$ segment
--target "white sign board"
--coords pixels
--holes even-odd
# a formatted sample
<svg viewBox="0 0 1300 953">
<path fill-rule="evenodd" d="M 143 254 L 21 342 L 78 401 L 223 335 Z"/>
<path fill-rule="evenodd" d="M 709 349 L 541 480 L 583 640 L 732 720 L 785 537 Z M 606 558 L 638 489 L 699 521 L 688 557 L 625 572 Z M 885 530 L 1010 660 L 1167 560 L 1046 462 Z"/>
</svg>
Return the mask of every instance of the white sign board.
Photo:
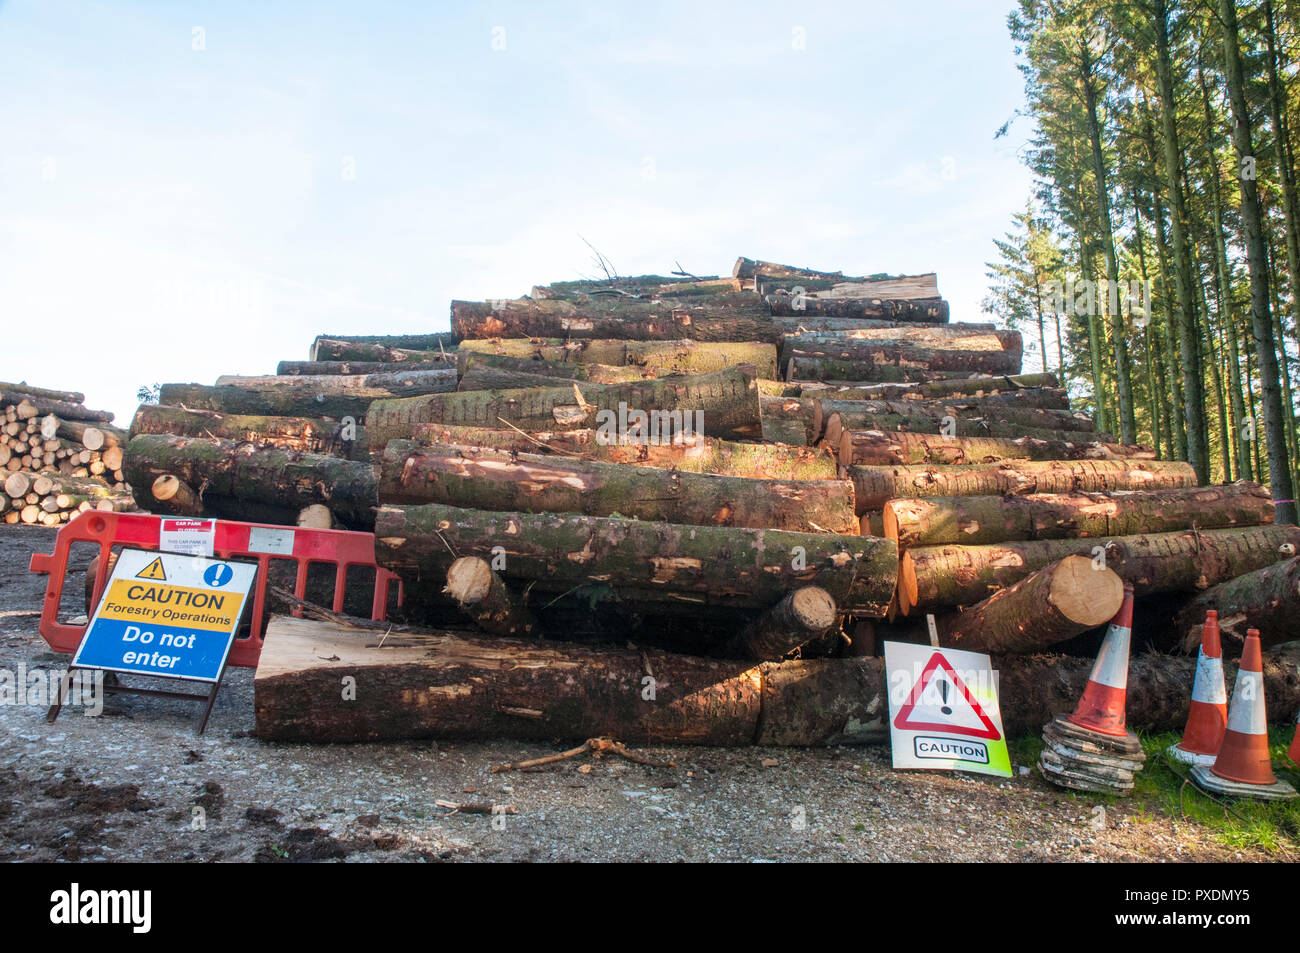
<svg viewBox="0 0 1300 953">
<path fill-rule="evenodd" d="M 968 771 L 1010 777 L 1012 772 L 1000 715 L 995 678 L 988 655 L 910 643 L 884 642 L 894 768 L 944 769 Z"/>
</svg>

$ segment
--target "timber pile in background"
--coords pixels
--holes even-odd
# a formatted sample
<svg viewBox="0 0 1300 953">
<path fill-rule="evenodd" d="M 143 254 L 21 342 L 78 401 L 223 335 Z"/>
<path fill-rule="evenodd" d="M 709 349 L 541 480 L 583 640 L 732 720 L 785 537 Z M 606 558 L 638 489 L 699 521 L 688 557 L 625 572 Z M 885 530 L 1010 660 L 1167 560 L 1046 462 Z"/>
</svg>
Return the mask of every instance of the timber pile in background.
<svg viewBox="0 0 1300 953">
<path fill-rule="evenodd" d="M 879 735 L 883 716 L 863 709 L 877 691 L 879 639 L 926 640 L 925 614 L 934 614 L 941 644 L 991 651 L 1029 699 L 1002 698 L 1003 712 L 1036 711 L 1065 663 L 1031 659 L 1043 651 L 1088 655 L 1126 582 L 1136 589 L 1135 647 L 1181 647 L 1185 634 L 1166 631 L 1175 612 L 1220 587 L 1251 621 L 1296 617 L 1251 604 L 1253 588 L 1232 583 L 1264 572 L 1268 591 L 1291 592 L 1273 565 L 1296 555 L 1300 530 L 1274 525 L 1268 492 L 1253 484 L 1197 488 L 1191 467 L 1097 432 L 1052 373 L 1023 373 L 1021 334 L 985 323 L 953 322 L 934 276 L 845 275 L 740 258 L 730 278 L 648 277 L 551 283 L 515 300 L 452 301 L 450 333 L 315 339 L 307 361 L 281 361 L 276 375 L 163 386 L 160 405 L 141 406 L 133 422 L 125 469 L 140 505 L 154 511 L 374 530 L 378 560 L 407 583 L 407 621 L 438 630 L 367 643 L 328 623 L 272 628 L 257 679 L 258 732 L 267 737 L 372 738 L 434 734 L 582 738 L 605 732 L 633 741 L 817 743 Z M 1179 721 L 1182 691 L 1165 696 L 1177 665 L 1155 653 L 1134 658 L 1129 703 L 1155 724 Z M 311 687 L 363 666 L 376 686 L 375 707 L 336 711 Z M 644 678 L 673 684 L 668 705 L 619 694 Z M 301 651 L 302 639 L 347 642 L 349 651 Z"/>
<path fill-rule="evenodd" d="M 122 470 L 127 435 L 111 425 L 114 414 L 87 408 L 82 393 L 0 382 L 0 517 L 4 523 L 55 526 L 86 510 L 121 511 L 137 509 Z"/>
</svg>

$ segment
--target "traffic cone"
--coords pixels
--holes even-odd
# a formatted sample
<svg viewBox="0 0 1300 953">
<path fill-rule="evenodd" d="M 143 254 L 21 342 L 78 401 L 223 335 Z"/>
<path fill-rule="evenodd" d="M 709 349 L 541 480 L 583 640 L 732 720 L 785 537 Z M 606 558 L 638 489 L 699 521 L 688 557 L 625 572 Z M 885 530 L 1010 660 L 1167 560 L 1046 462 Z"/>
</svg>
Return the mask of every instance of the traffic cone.
<svg viewBox="0 0 1300 953">
<path fill-rule="evenodd" d="M 1122 605 L 1110 624 L 1087 685 L 1075 711 L 1068 721 L 1079 727 L 1111 736 L 1126 736 L 1126 690 L 1132 627 L 1134 592 L 1132 585 L 1125 583 Z"/>
<path fill-rule="evenodd" d="M 1292 742 L 1288 750 L 1288 756 L 1295 763 L 1300 764 L 1300 714 L 1298 714 L 1297 721 L 1297 729 Z"/>
<path fill-rule="evenodd" d="M 1111 623 L 1082 697 L 1072 715 L 1057 714 L 1043 729 L 1044 745 L 1037 766 L 1045 779 L 1060 787 L 1109 793 L 1124 797 L 1133 790 L 1136 772 L 1141 771 L 1146 756 L 1135 733 L 1127 730 L 1125 723 L 1126 690 L 1133 610 L 1133 586 L 1125 584 L 1122 605 Z"/>
<path fill-rule="evenodd" d="M 1212 765 L 1216 759 L 1224 734 L 1228 711 L 1217 610 L 1207 610 L 1195 674 L 1188 720 L 1181 741 L 1166 750 L 1173 759 L 1188 764 Z"/>
<path fill-rule="evenodd" d="M 1296 797 L 1296 791 L 1290 784 L 1278 780 L 1272 770 L 1269 756 L 1261 647 L 1258 630 L 1250 629 L 1247 633 L 1222 743 L 1213 767 L 1193 766 L 1192 777 L 1202 787 L 1215 793 L 1275 800 Z"/>
</svg>

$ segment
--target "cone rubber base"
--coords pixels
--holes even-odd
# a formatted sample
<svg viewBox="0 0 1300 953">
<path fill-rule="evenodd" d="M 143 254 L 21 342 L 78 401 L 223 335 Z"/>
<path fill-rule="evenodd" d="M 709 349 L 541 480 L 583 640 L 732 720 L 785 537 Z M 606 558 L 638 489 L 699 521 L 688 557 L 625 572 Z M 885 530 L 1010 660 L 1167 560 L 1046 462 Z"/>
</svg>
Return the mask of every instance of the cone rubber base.
<svg viewBox="0 0 1300 953">
<path fill-rule="evenodd" d="M 1280 780 L 1273 784 L 1265 785 L 1248 784 L 1225 779 L 1213 774 L 1208 766 L 1197 765 L 1191 768 L 1191 775 L 1197 786 L 1212 793 L 1234 797 L 1243 797 L 1264 800 L 1288 800 L 1298 797 L 1295 788 L 1287 782 Z"/>
<path fill-rule="evenodd" d="M 1077 725 L 1064 714 L 1059 714 L 1043 728 L 1044 746 L 1037 766 L 1046 780 L 1061 787 L 1085 791 L 1127 796 L 1134 788 L 1134 774 L 1144 766 L 1145 754 L 1135 733 L 1129 731 L 1122 735 L 1112 735 Z"/>
<path fill-rule="evenodd" d="M 1187 751 L 1175 744 L 1166 749 L 1166 755 L 1179 762 L 1190 765 L 1198 765 L 1208 767 L 1212 766 L 1217 758 L 1217 754 L 1200 754 Z"/>
</svg>

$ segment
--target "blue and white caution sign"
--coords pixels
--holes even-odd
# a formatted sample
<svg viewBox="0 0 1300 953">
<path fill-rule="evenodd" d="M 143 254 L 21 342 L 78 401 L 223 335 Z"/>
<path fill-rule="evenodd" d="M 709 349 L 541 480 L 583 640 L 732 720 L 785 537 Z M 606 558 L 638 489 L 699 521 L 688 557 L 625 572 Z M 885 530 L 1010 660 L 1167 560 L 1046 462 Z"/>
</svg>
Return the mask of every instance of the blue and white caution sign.
<svg viewBox="0 0 1300 953">
<path fill-rule="evenodd" d="M 219 680 L 256 575 L 256 564 L 204 557 L 128 549 L 122 551 L 71 666 L 215 683 Z"/>
</svg>

